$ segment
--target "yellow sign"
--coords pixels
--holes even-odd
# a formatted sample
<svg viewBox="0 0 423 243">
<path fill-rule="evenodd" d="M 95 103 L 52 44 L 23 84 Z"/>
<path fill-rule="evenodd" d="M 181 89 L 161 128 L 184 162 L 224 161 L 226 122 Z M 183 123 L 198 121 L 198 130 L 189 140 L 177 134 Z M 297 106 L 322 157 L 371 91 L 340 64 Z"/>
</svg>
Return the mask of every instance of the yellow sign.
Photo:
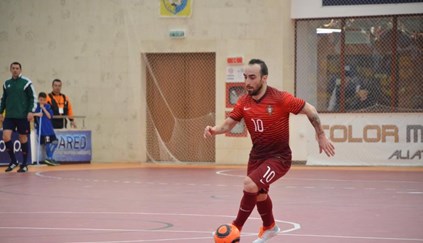
<svg viewBox="0 0 423 243">
<path fill-rule="evenodd" d="M 165 17 L 190 17 L 192 9 L 191 6 L 193 0 L 160 0 L 160 16 Z"/>
</svg>

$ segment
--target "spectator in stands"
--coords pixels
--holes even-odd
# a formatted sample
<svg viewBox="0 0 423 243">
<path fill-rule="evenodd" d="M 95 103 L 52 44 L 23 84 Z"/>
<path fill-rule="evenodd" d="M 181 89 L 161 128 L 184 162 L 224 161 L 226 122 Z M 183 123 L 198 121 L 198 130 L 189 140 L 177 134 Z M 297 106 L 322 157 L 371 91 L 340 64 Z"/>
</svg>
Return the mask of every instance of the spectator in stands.
<svg viewBox="0 0 423 243">
<path fill-rule="evenodd" d="M 52 83 L 52 92 L 48 94 L 47 98 L 47 102 L 51 107 L 53 111 L 54 116 L 60 115 L 65 116 L 69 119 L 72 128 L 76 128 L 76 124 L 73 117 L 73 111 L 71 103 L 69 97 L 61 93 L 62 83 L 61 79 L 54 79 Z M 67 118 L 53 118 L 52 123 L 54 128 L 57 129 L 67 128 Z"/>
<path fill-rule="evenodd" d="M 344 98 L 345 110 L 348 111 L 362 109 L 374 105 L 375 101 L 373 89 L 369 89 L 372 84 L 369 80 L 366 81 L 358 76 L 354 67 L 347 65 L 344 70 L 345 71 Z M 330 79 L 328 86 L 328 92 L 330 96 L 328 104 L 328 111 L 339 111 L 341 103 L 341 79 L 338 77 L 334 77 Z"/>
<path fill-rule="evenodd" d="M 377 99 L 380 95 L 380 87 L 377 79 L 360 79 L 356 89 L 355 97 L 350 100 L 350 110 L 361 110 L 366 109 L 372 107 L 377 103 Z"/>
<path fill-rule="evenodd" d="M 38 137 L 40 144 L 45 146 L 46 158 L 44 161 L 45 164 L 52 166 L 59 165 L 53 158 L 54 153 L 58 145 L 58 140 L 55 134 L 51 120 L 53 115 L 53 111 L 50 105 L 46 101 L 48 95 L 44 92 L 40 92 L 38 98 L 38 104 L 34 116 L 40 117 L 35 122 Z"/>
<path fill-rule="evenodd" d="M 29 147 L 28 142 L 28 136 L 30 132 L 30 123 L 33 119 L 33 113 L 36 107 L 36 97 L 32 82 L 29 78 L 22 76 L 22 65 L 18 62 L 13 62 L 10 66 L 10 71 L 12 75 L 11 79 L 5 81 L 3 87 L 3 93 L 0 104 L 0 119 L 3 123 L 3 140 L 5 144 L 6 150 L 11 160 L 5 172 L 10 172 L 20 164 L 15 156 L 12 138 L 13 131 L 17 130 L 23 156 L 23 160 L 17 172 L 28 172 L 27 161 Z M 5 116 L 2 115 L 5 110 L 6 112 Z"/>
</svg>

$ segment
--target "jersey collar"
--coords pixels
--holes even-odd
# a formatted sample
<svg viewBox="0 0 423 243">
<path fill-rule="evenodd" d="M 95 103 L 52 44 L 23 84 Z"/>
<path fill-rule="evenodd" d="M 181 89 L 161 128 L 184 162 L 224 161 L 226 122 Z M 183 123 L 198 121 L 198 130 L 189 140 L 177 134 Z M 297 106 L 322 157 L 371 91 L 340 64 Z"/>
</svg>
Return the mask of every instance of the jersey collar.
<svg viewBox="0 0 423 243">
<path fill-rule="evenodd" d="M 263 95 L 263 96 L 259 98 L 261 99 L 255 100 L 255 99 L 251 97 L 256 103 L 259 103 L 264 99 L 265 95 L 266 97 L 269 91 L 269 86 L 266 86 L 266 90 Z"/>
</svg>

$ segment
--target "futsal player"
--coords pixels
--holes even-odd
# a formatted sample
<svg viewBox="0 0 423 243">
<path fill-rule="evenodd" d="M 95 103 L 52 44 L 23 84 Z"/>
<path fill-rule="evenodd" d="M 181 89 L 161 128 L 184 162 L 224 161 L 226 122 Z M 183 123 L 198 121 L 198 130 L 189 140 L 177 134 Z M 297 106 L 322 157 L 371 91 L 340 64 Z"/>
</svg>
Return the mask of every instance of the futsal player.
<svg viewBox="0 0 423 243">
<path fill-rule="evenodd" d="M 253 145 L 249 157 L 247 175 L 244 180 L 243 194 L 237 216 L 232 223 L 241 231 L 246 221 L 256 206 L 263 222 L 257 238 L 253 243 L 265 243 L 280 232 L 280 228 L 276 225 L 273 213 L 273 207 L 269 192 L 270 185 L 286 174 L 291 166 L 292 158 L 289 143 L 289 114 L 305 114 L 315 130 L 320 152 L 324 151 L 328 157 L 335 155 L 335 148 L 325 135 L 321 122 L 315 107 L 285 91 L 281 91 L 267 85 L 268 71 L 267 65 L 260 59 L 251 59 L 245 69 L 244 76 L 247 93 L 240 98 L 226 120 L 220 126 L 206 126 L 204 133 L 205 138 L 215 135 L 229 132 L 243 118 L 250 134 Z"/>
</svg>

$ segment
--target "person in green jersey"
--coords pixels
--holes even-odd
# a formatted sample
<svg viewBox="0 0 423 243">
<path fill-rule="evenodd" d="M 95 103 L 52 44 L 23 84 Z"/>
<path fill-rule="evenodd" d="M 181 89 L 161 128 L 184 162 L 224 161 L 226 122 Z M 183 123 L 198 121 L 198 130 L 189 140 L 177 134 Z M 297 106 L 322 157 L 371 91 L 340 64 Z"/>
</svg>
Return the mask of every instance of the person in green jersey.
<svg viewBox="0 0 423 243">
<path fill-rule="evenodd" d="M 10 70 L 12 75 L 11 79 L 5 81 L 3 85 L 3 94 L 0 101 L 0 119 L 3 123 L 3 138 L 6 148 L 6 150 L 10 157 L 10 163 L 5 171 L 10 172 L 19 165 L 15 153 L 12 138 L 12 133 L 16 130 L 19 135 L 19 139 L 23 156 L 23 160 L 20 165 L 18 172 L 28 172 L 27 163 L 29 146 L 28 143 L 28 136 L 30 133 L 30 123 L 33 119 L 33 112 L 35 111 L 37 103 L 36 93 L 33 87 L 32 82 L 29 78 L 22 76 L 22 65 L 18 62 L 13 62 L 10 66 Z"/>
</svg>

